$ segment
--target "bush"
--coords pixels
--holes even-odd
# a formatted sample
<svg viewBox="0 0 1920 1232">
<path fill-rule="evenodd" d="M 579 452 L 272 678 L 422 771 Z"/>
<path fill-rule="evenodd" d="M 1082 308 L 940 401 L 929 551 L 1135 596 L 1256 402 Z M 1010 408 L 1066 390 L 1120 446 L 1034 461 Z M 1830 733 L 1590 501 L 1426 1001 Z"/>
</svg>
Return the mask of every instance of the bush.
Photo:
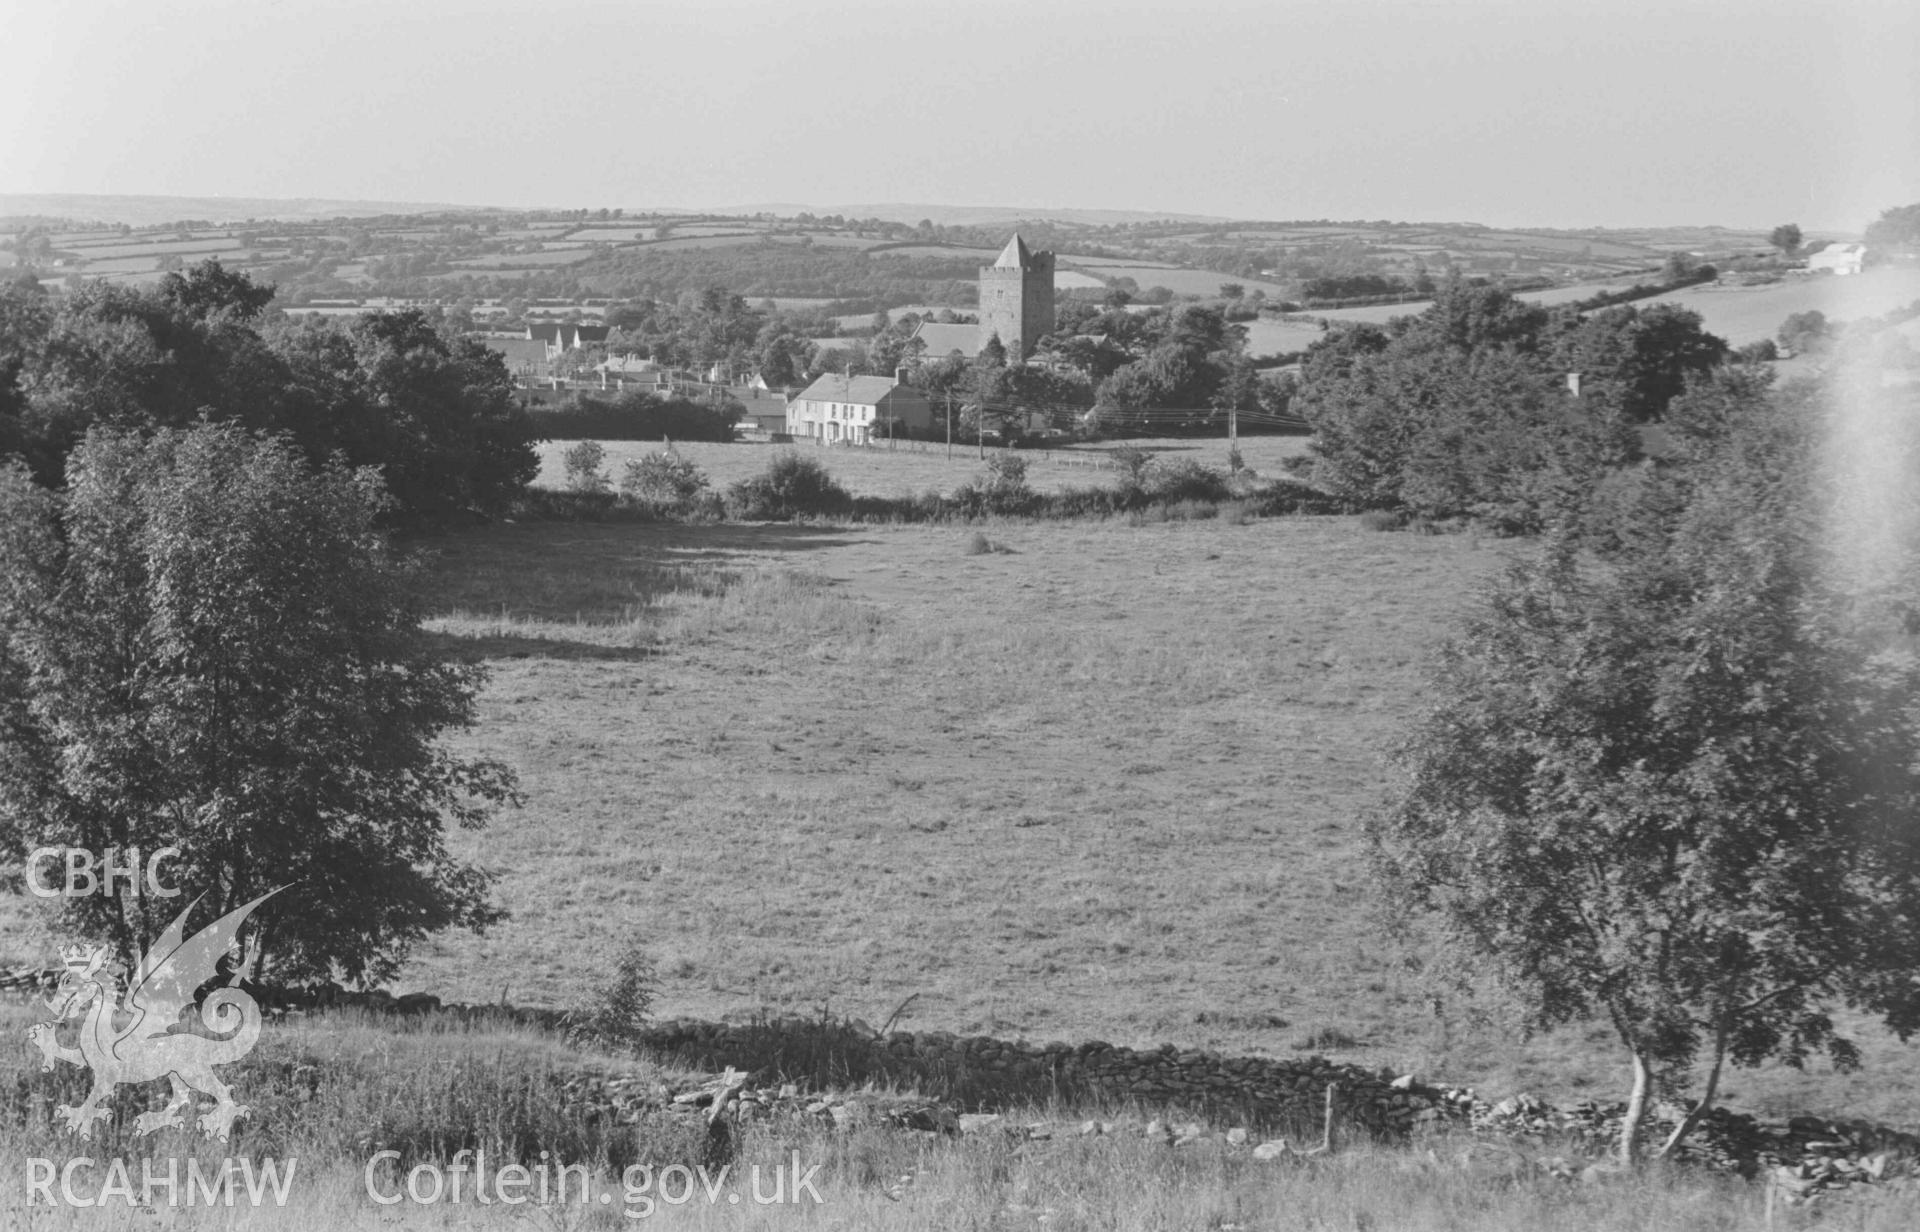
<svg viewBox="0 0 1920 1232">
<path fill-rule="evenodd" d="M 629 501 L 675 510 L 684 510 L 694 505 L 710 486 L 708 476 L 695 464 L 669 449 L 647 454 L 626 464 L 620 486 L 621 496 Z"/>
<path fill-rule="evenodd" d="M 1170 464 L 1161 464 L 1149 478 L 1148 489 L 1155 500 L 1171 503 L 1184 502 L 1212 502 L 1230 498 L 1234 494 L 1221 473 L 1199 462 L 1184 459 Z"/>
<path fill-rule="evenodd" d="M 1145 487 L 1153 460 L 1151 452 L 1139 446 L 1123 445 L 1112 450 L 1109 456 L 1121 472 L 1120 488 L 1139 490 Z"/>
<path fill-rule="evenodd" d="M 963 555 L 974 556 L 988 554 L 992 552 L 992 545 L 985 535 L 979 532 L 974 532 L 969 538 L 963 550 Z"/>
<path fill-rule="evenodd" d="M 1405 525 L 1405 518 L 1400 512 L 1387 510 L 1370 510 L 1361 514 L 1359 520 L 1361 526 L 1369 530 L 1383 532 L 1399 530 Z"/>
<path fill-rule="evenodd" d="M 611 489 L 611 481 L 604 472 L 605 449 L 598 441 L 579 441 L 565 451 L 562 458 L 567 491 L 578 493 L 605 493 Z"/>
<path fill-rule="evenodd" d="M 1026 479 L 1027 460 L 1010 451 L 1003 451 L 988 457 L 988 474 L 956 491 L 955 498 L 966 516 L 992 515 L 1015 516 L 1033 512 L 1042 499 L 1029 486 Z"/>
<path fill-rule="evenodd" d="M 830 517 L 851 512 L 854 502 L 850 494 L 833 480 L 820 461 L 787 450 L 775 457 L 764 474 L 734 483 L 726 494 L 725 507 L 728 517 L 744 521 L 781 521 L 804 517 Z"/>
<path fill-rule="evenodd" d="M 568 1015 L 567 1037 L 570 1041 L 620 1045 L 634 1043 L 644 1031 L 657 990 L 655 964 L 637 939 L 626 944 L 616 958 L 611 975 L 587 1002 Z"/>
</svg>

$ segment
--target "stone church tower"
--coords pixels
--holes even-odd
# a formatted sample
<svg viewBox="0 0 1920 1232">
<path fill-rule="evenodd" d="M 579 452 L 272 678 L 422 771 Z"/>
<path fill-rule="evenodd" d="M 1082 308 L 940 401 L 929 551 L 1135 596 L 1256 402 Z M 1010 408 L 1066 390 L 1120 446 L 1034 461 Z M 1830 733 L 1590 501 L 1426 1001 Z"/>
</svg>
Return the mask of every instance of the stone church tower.
<svg viewBox="0 0 1920 1232">
<path fill-rule="evenodd" d="M 978 292 L 981 346 L 996 333 L 1007 351 L 1009 363 L 1017 363 L 1031 356 L 1040 337 L 1055 330 L 1054 287 L 1055 255 L 1051 252 L 1031 252 L 1016 233 L 993 265 L 980 268 Z"/>
</svg>

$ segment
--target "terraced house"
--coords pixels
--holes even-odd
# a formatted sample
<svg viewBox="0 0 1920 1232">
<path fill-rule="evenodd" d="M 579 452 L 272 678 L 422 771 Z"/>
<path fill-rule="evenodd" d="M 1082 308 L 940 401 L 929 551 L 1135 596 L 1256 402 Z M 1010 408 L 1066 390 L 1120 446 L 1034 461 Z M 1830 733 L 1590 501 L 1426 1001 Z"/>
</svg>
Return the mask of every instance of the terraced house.
<svg viewBox="0 0 1920 1232">
<path fill-rule="evenodd" d="M 894 435 L 905 435 L 905 431 L 925 432 L 933 423 L 931 403 L 926 394 L 905 384 L 898 372 L 894 377 L 831 374 L 823 375 L 790 400 L 787 407 L 787 432 L 797 437 L 808 437 L 824 443 L 861 443 Z"/>
</svg>

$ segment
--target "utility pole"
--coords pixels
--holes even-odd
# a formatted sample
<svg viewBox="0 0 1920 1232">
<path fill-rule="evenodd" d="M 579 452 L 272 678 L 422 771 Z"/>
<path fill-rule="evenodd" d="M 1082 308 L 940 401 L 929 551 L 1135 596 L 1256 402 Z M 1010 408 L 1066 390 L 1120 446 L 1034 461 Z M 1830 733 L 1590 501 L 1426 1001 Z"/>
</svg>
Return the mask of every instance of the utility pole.
<svg viewBox="0 0 1920 1232">
<path fill-rule="evenodd" d="M 946 459 L 950 461 L 952 457 L 953 407 L 953 399 L 952 390 L 950 386 L 946 391 L 947 412 L 946 419 Z"/>
</svg>

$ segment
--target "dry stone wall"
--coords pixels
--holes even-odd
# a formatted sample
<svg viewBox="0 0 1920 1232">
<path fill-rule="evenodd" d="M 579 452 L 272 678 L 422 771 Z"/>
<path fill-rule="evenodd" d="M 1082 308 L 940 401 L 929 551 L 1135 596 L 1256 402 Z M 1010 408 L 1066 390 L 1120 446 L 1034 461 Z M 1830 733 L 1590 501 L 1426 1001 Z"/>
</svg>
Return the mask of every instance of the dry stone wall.
<svg viewBox="0 0 1920 1232">
<path fill-rule="evenodd" d="M 1036 1044 L 939 1032 L 870 1033 L 853 1024 L 790 1019 L 742 1025 L 680 1020 L 659 1024 L 644 1035 L 643 1044 L 651 1051 L 698 1069 L 737 1068 L 806 1080 L 824 1088 L 858 1082 L 912 1086 L 970 1109 L 1060 1099 L 1183 1109 L 1228 1123 L 1287 1127 L 1301 1132 L 1321 1126 L 1328 1087 L 1333 1085 L 1339 1123 L 1384 1137 L 1403 1136 L 1415 1123 L 1447 1116 L 1440 1089 L 1316 1057 L 1283 1060 L 1243 1057 L 1165 1046 L 1155 1050 L 1138 1050 L 1100 1042 Z"/>
</svg>

